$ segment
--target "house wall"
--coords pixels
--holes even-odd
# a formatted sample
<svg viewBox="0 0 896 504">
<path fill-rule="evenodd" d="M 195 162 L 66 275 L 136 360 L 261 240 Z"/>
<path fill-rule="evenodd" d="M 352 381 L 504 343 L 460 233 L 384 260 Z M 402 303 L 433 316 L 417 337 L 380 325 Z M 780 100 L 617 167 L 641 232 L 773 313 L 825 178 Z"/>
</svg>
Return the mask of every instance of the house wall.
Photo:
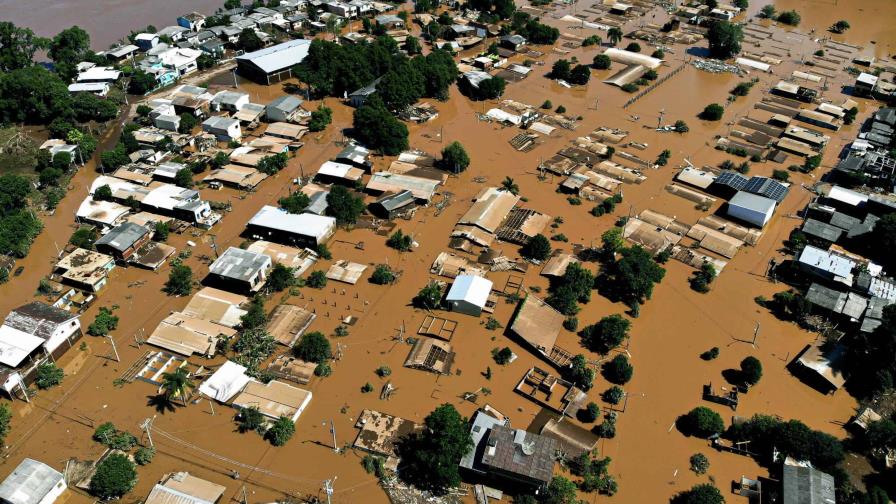
<svg viewBox="0 0 896 504">
<path fill-rule="evenodd" d="M 771 216 L 771 215 L 734 205 L 729 204 L 727 212 L 728 215 L 749 223 L 761 228 L 767 223 Z"/>
<path fill-rule="evenodd" d="M 481 315 L 482 309 L 481 307 L 465 301 L 451 301 L 450 304 L 451 311 L 452 311 L 478 317 Z"/>
</svg>

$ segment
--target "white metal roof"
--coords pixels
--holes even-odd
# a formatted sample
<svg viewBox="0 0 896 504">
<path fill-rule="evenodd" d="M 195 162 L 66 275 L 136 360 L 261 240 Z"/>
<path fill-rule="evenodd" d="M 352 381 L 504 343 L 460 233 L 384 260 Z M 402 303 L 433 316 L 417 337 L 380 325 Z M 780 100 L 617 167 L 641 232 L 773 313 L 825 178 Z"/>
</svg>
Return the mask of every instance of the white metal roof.
<svg viewBox="0 0 896 504">
<path fill-rule="evenodd" d="M 655 69 L 662 65 L 663 60 L 642 54 L 617 48 L 607 48 L 603 54 L 609 57 L 612 61 L 627 64 L 627 65 L 636 64 L 641 65 L 647 68 Z"/>
<path fill-rule="evenodd" d="M 866 195 L 838 186 L 832 186 L 829 190 L 827 196 L 829 198 L 853 206 L 857 206 L 865 202 L 869 199 Z"/>
<path fill-rule="evenodd" d="M 247 368 L 231 361 L 227 361 L 219 368 L 205 381 L 199 387 L 199 391 L 206 396 L 221 402 L 227 402 L 243 389 L 251 379 L 246 373 Z"/>
<path fill-rule="evenodd" d="M 472 275 L 459 275 L 455 279 L 446 297 L 446 301 L 463 301 L 480 307 L 484 307 L 487 301 L 493 285 L 491 281 L 483 277 Z"/>
<path fill-rule="evenodd" d="M 306 39 L 295 39 L 263 49 L 249 53 L 244 54 L 235 58 L 239 61 L 242 60 L 251 62 L 263 71 L 267 73 L 272 73 L 292 66 L 301 63 L 308 54 L 311 42 Z"/>
<path fill-rule="evenodd" d="M 345 178 L 354 167 L 350 165 L 331 161 L 327 161 L 322 164 L 317 173 L 319 175 L 341 178 Z"/>
<path fill-rule="evenodd" d="M 68 85 L 68 90 L 70 93 L 83 92 L 99 93 L 104 94 L 108 92 L 111 86 L 106 82 L 79 82 Z"/>
<path fill-rule="evenodd" d="M 62 474 L 46 464 L 26 457 L 0 485 L 0 500 L 10 504 L 38 504 L 61 482 L 65 482 Z"/>
<path fill-rule="evenodd" d="M 830 273 L 836 276 L 846 278 L 850 277 L 852 271 L 856 264 L 849 258 L 820 249 L 807 244 L 801 253 L 798 260 L 799 262 L 822 270 Z"/>
<path fill-rule="evenodd" d="M 3 324 L 0 328 L 0 363 L 15 368 L 36 349 L 44 343 L 44 339 Z"/>
<path fill-rule="evenodd" d="M 747 209 L 769 215 L 773 212 L 776 204 L 775 200 L 768 198 L 743 191 L 739 191 L 734 195 L 729 202 L 729 205 Z"/>
<path fill-rule="evenodd" d="M 280 208 L 265 205 L 250 219 L 249 224 L 307 236 L 311 236 L 320 241 L 330 234 L 335 227 L 335 218 L 310 214 L 291 214 Z"/>
<path fill-rule="evenodd" d="M 111 67 L 99 66 L 95 66 L 84 71 L 77 75 L 77 79 L 79 82 L 88 81 L 114 81 L 119 79 L 121 72 Z"/>
</svg>

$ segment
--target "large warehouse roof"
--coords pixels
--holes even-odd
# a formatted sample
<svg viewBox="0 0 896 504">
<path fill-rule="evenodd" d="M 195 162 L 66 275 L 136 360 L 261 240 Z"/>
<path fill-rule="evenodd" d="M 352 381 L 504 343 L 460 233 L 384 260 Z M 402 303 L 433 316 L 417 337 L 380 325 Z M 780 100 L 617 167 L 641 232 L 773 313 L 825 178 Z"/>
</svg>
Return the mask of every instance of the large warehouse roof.
<svg viewBox="0 0 896 504">
<path fill-rule="evenodd" d="M 237 57 L 237 61 L 245 61 L 250 62 L 266 73 L 274 73 L 301 63 L 308 54 L 310 46 L 310 40 L 304 39 L 292 40 L 253 52 L 247 53 Z"/>
</svg>

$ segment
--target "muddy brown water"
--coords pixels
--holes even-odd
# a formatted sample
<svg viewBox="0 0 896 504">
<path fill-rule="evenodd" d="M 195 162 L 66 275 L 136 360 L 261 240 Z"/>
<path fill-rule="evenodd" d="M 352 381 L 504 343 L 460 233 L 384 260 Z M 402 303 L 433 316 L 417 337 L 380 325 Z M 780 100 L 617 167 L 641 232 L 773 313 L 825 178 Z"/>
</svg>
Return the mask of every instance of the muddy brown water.
<svg viewBox="0 0 896 504">
<path fill-rule="evenodd" d="M 401 367 L 410 347 L 394 339 L 402 325 L 413 335 L 425 314 L 408 306 L 411 298 L 431 277 L 428 270 L 435 256 L 446 249 L 451 228 L 483 185 L 498 185 L 505 176 L 514 177 L 530 207 L 564 219 L 559 229 L 571 243 L 554 245 L 569 251 L 573 243 L 594 244 L 622 213 L 653 209 L 693 224 L 704 213 L 664 189 L 686 156 L 697 166 L 717 163 L 728 157 L 711 147 L 713 136 L 724 133 L 737 116 L 764 117 L 751 107 L 776 80 L 798 66 L 789 60 L 772 75 L 762 75 L 750 95 L 729 105 L 721 123 L 702 122 L 694 116 L 709 102 L 725 103 L 729 89 L 742 79 L 729 74 L 706 74 L 690 66 L 624 111 L 621 106 L 631 96 L 599 82 L 613 71 L 595 72 L 587 89 L 566 89 L 542 76 L 559 55 L 542 48 L 547 54 L 528 80 L 508 86 L 506 97 L 537 106 L 546 99 L 583 118 L 577 131 L 559 130 L 528 154 L 515 151 L 507 143 L 519 130 L 478 121 L 474 113 L 487 111 L 495 103 L 471 103 L 452 89 L 450 101 L 437 104 L 441 116 L 429 124 L 411 126 L 411 146 L 436 154 L 451 139 L 462 142 L 473 158 L 470 168 L 443 188 L 453 194 L 451 204 L 437 217 L 433 208 L 421 209 L 411 221 L 398 220 L 399 229 L 414 236 L 421 246 L 405 255 L 385 247 L 384 238 L 366 230 L 339 231 L 330 247 L 334 257 L 369 264 L 387 263 L 403 273 L 398 283 L 385 288 L 362 281 L 353 286 L 331 282 L 321 291 L 306 288 L 288 302 L 315 308 L 319 316 L 310 328 L 332 335 L 340 317 L 350 314 L 360 318 L 347 337 L 331 337 L 344 351 L 331 377 L 310 383 L 314 398 L 297 423 L 297 435 L 283 448 L 273 448 L 256 435 L 235 433 L 232 409 L 216 404 L 214 416 L 207 401 L 159 413 L 147 403 L 157 390 L 142 381 L 116 387 L 115 382 L 149 347 L 136 348 L 133 335 L 153 329 L 169 312 L 183 307 L 188 299 L 167 297 L 160 290 L 169 272 L 117 268 L 98 302 L 82 316 L 86 327 L 100 306 L 117 305 L 121 323 L 114 335 L 122 362 L 111 361 L 108 341 L 87 336 L 88 351 L 73 350 L 60 360 L 68 374 L 63 386 L 38 394 L 30 404 L 14 402 L 13 431 L 0 473 L 8 474 L 23 457 L 34 457 L 61 469 L 68 457 L 95 458 L 103 450 L 89 439 L 94 426 L 106 420 L 137 434 L 140 421 L 155 414 L 157 458 L 141 470 L 138 485 L 123 501 L 136 502 L 144 498 L 163 473 L 182 469 L 227 486 L 224 502 L 242 501 L 244 483 L 249 502 L 268 502 L 288 495 L 319 495 L 322 480 L 336 477 L 334 502 L 387 502 L 386 496 L 360 466 L 361 452 L 334 453 L 328 422 L 334 422 L 338 446 L 350 444 L 355 437 L 354 420 L 365 407 L 420 421 L 438 404 L 449 402 L 469 417 L 478 405 L 459 399 L 465 393 L 487 386 L 493 393 L 480 397 L 478 406 L 488 403 L 511 418 L 514 426 L 527 427 L 540 411 L 535 404 L 511 391 L 528 367 L 545 364 L 499 330 L 486 331 L 483 318 L 449 314 L 460 324 L 452 342 L 457 355 L 454 375 L 441 377 Z M 609 469 L 619 481 L 618 503 L 665 502 L 672 494 L 712 476 L 726 495 L 729 481 L 768 473 L 749 458 L 712 451 L 705 441 L 684 437 L 671 427 L 676 417 L 699 404 L 702 384 L 725 385 L 721 373 L 749 354 L 761 358 L 765 371 L 761 383 L 744 396 L 737 414 L 769 413 L 802 420 L 811 427 L 843 437 L 842 425 L 852 414 L 856 402 L 843 391 L 825 397 L 789 375 L 784 365 L 817 336 L 775 319 L 752 301 L 785 289 L 762 276 L 769 259 L 783 257 L 778 248 L 799 220 L 791 218 L 811 197 L 799 184 L 814 182 L 812 175 L 796 175 L 791 190 L 756 247 L 742 248 L 705 296 L 689 290 L 686 279 L 693 270 L 672 260 L 666 265 L 667 275 L 634 323 L 629 348 L 635 369 L 626 410 L 618 421 L 617 438 L 600 442 L 599 452 L 614 459 Z M 571 140 L 601 125 L 630 130 L 629 140 L 650 144 L 646 150 L 624 149 L 645 159 L 654 159 L 664 147 L 674 152 L 668 167 L 645 171 L 648 181 L 624 187 L 625 199 L 614 216 L 591 217 L 589 203 L 574 207 L 555 191 L 559 179 L 539 181 L 535 169 L 540 159 L 549 157 Z M 319 136 L 305 136 L 306 144 L 283 172 L 264 182 L 246 198 L 231 190 L 203 191 L 204 198 L 233 202 L 233 209 L 212 231 L 220 248 L 239 245 L 246 221 L 263 205 L 273 203 L 290 189 L 291 181 L 302 169 L 309 174 L 338 151 L 341 129 L 351 124 L 351 109 L 330 98 L 335 124 Z M 91 164 L 76 174 L 68 194 L 23 262 L 26 271 L 3 286 L 0 313 L 30 300 L 39 279 L 49 272 L 59 247 L 73 231 L 72 217 L 95 173 Z M 189 232 L 169 239 L 179 250 L 196 240 L 189 263 L 200 279 L 208 270 L 198 256 L 213 256 L 207 236 L 193 237 Z M 580 327 L 626 309 L 595 294 L 579 315 Z M 359 390 L 368 381 L 378 390 L 384 382 L 373 373 L 378 366 L 389 365 L 397 391 L 388 402 Z M 261 104 L 279 95 L 283 89 L 241 82 L 240 87 Z M 666 123 L 684 119 L 692 130 L 683 135 L 653 132 L 661 109 Z M 853 126 L 835 133 L 823 164 L 830 168 L 841 145 L 856 134 Z M 708 475 L 697 477 L 688 470 L 688 457 L 700 451 L 712 461 Z M 508 346 L 520 357 L 509 366 L 498 366 L 490 359 L 491 348 Z M 664 75 L 685 61 L 684 47 L 678 46 L 659 73 Z M 577 336 L 563 330 L 558 345 L 599 358 L 580 349 Z M 525 276 L 525 285 L 546 289 L 547 282 L 533 266 Z M 500 302 L 494 317 L 506 327 L 514 307 Z M 705 363 L 697 355 L 714 345 L 722 349 L 719 359 Z M 781 165 L 754 162 L 751 173 L 765 175 Z M 595 402 L 609 385 L 599 377 L 589 395 Z M 570 55 L 589 62 L 598 49 L 575 49 Z M 488 277 L 501 289 L 510 274 L 493 272 Z M 844 79 L 833 84 L 825 96 L 836 101 Z M 738 340 L 751 339 L 757 322 L 761 328 L 756 347 Z M 729 422 L 732 411 L 709 404 Z M 506 255 L 515 255 L 515 245 L 500 244 Z M 195 362 L 213 366 L 224 361 L 220 358 Z M 480 374 L 490 365 L 493 375 L 489 382 Z M 72 501 L 87 502 L 90 498 L 73 493 Z M 315 269 L 326 269 L 331 262 L 321 261 Z M 285 296 L 272 296 L 269 308 Z M 864 115 L 873 105 L 861 102 Z M 240 481 L 230 477 L 238 469 Z"/>
</svg>

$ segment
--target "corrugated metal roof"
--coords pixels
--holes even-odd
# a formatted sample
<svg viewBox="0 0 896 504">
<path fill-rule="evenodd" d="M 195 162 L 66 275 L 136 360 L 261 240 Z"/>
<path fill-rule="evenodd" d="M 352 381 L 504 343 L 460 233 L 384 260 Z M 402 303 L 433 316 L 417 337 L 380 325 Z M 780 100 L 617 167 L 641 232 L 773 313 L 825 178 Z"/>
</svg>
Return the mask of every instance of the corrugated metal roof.
<svg viewBox="0 0 896 504">
<path fill-rule="evenodd" d="M 26 457 L 0 485 L 0 499 L 10 504 L 37 504 L 53 490 L 61 481 L 64 486 L 64 479 L 62 474 L 46 464 Z"/>
<path fill-rule="evenodd" d="M 238 56 L 236 61 L 249 61 L 266 73 L 273 73 L 301 63 L 307 55 L 310 47 L 311 41 L 306 39 L 295 39 L 263 49 Z"/>
</svg>

